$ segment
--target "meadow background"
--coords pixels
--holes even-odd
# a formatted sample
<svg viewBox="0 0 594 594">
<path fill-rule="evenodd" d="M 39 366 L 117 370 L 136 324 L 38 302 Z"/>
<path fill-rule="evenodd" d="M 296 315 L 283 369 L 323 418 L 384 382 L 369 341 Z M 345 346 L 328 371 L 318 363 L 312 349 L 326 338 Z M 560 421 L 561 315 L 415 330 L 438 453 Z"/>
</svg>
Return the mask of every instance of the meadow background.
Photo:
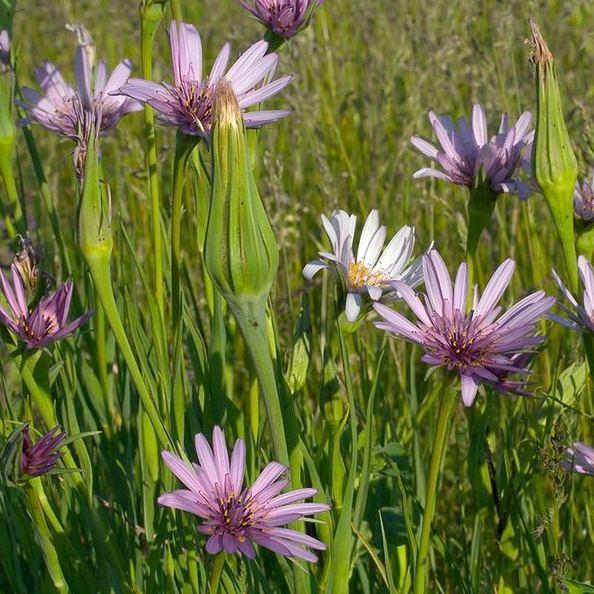
<svg viewBox="0 0 594 594">
<path fill-rule="evenodd" d="M 259 187 L 280 245 L 281 261 L 271 303 L 285 369 L 307 349 L 307 374 L 292 396 L 306 450 L 306 474 L 334 509 L 318 534 L 328 539 L 339 518 L 350 478 L 359 494 L 363 460 L 369 460 L 369 497 L 353 533 L 350 591 L 354 593 L 407 592 L 410 586 L 409 565 L 417 528 L 442 384 L 437 375 L 428 377 L 418 349 L 378 332 L 367 318 L 347 341 L 357 411 L 359 464 L 354 477 L 344 373 L 333 325 L 337 315 L 334 280 L 322 274 L 307 288 L 300 270 L 326 243 L 319 217 L 339 207 L 363 217 L 375 207 L 391 233 L 404 224 L 416 226 L 418 253 L 434 241 L 452 271 L 464 259 L 466 190 L 433 180 L 412 180 L 412 173 L 426 164 L 408 143 L 413 133 L 433 137 L 426 112 L 468 117 L 474 102 L 483 103 L 493 132 L 504 110 L 514 119 L 524 110 L 535 112 L 535 85 L 524 40 L 529 34 L 528 18 L 535 18 L 555 55 L 565 96 L 566 118 L 583 177 L 594 163 L 594 87 L 592 83 L 594 4 L 587 1 L 487 1 L 326 0 L 310 26 L 282 49 L 279 73 L 296 73 L 293 83 L 270 104 L 293 109 L 291 117 L 260 131 Z M 576 440 L 594 443 L 593 403 L 579 336 L 546 322 L 547 348 L 536 358 L 531 398 L 480 396 L 472 410 L 457 409 L 446 454 L 432 542 L 430 592 L 567 592 L 567 579 L 594 580 L 594 479 L 566 474 L 559 465 L 566 445 Z M 60 349 L 60 357 L 43 355 L 59 419 L 69 433 L 102 431 L 71 448 L 84 474 L 87 501 L 62 478 L 44 482 L 46 494 L 65 531 L 55 537 L 63 570 L 72 592 L 205 592 L 210 562 L 192 520 L 156 506 L 156 495 L 165 490 L 160 480 L 150 481 L 137 444 L 143 428 L 134 389 L 114 342 L 108 335 L 108 382 L 113 415 L 106 414 L 94 352 L 93 322 Z M 116 245 L 112 264 L 120 308 L 139 352 L 151 360 L 149 299 L 140 273 L 147 266 L 151 228 L 144 153 L 142 113 L 127 116 L 102 146 L 105 174 L 111 184 Z M 110 69 L 123 57 L 131 58 L 139 75 L 139 15 L 137 1 L 23 1 L 18 3 L 13 35 L 18 52 L 18 83 L 34 86 L 33 69 L 47 57 L 71 80 L 75 37 L 63 28 L 65 23 L 84 22 Z M 507 257 L 516 259 L 517 268 L 506 304 L 539 288 L 556 293 L 549 270 L 564 268 L 546 203 L 535 193 L 525 204 L 507 194 L 498 199 L 496 214 L 478 250 L 485 276 Z M 205 342 L 187 337 L 187 443 L 197 431 L 211 432 L 209 373 L 204 355 L 210 332 L 199 239 L 205 226 L 205 201 L 189 173 L 183 226 L 187 311 Z M 20 494 L 6 490 L 0 496 L 0 592 L 50 592 L 54 590 Z M 224 367 L 227 433 L 249 437 L 251 473 L 271 456 L 264 418 L 246 414 L 248 395 L 258 389 L 240 335 L 228 315 Z M 91 287 L 75 247 L 77 197 L 71 145 L 35 125 L 32 129 L 84 302 L 92 304 Z M 233 0 L 195 0 L 183 3 L 184 20 L 196 25 L 202 36 L 207 65 L 225 41 L 232 41 L 234 55 L 262 36 L 262 28 Z M 66 279 L 49 216 L 22 137 L 18 149 L 19 182 L 27 200 L 30 234 L 42 254 L 43 268 L 61 281 Z M 222 582 L 227 592 L 294 592 L 288 564 L 265 551 L 257 564 L 231 559 Z M 0 407 L 5 435 L 13 428 L 12 421 L 36 418 L 16 367 L 3 348 Z M 158 164 L 164 207 L 167 211 L 175 137 L 173 129 L 157 127 Z M 167 14 L 156 38 L 153 80 L 170 80 Z M 312 593 L 323 587 L 331 553 L 325 554 L 308 576 Z M 11 262 L 13 242 L 3 234 L 0 251 L 3 266 Z"/>
</svg>

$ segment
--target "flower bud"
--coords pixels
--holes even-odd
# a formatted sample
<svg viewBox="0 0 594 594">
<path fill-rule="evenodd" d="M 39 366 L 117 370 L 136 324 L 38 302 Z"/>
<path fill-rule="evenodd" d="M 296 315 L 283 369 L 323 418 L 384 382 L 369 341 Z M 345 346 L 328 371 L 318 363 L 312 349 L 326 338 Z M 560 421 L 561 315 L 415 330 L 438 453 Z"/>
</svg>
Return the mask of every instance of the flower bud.
<svg viewBox="0 0 594 594">
<path fill-rule="evenodd" d="M 576 291 L 578 282 L 573 223 L 573 195 L 578 171 L 576 159 L 564 119 L 560 92 L 554 59 L 536 25 L 532 23 L 532 36 L 531 43 L 533 48 L 532 59 L 536 72 L 537 98 L 537 116 L 532 158 L 533 174 L 548 204 L 562 245 L 572 287 Z"/>
<path fill-rule="evenodd" d="M 271 289 L 278 266 L 278 249 L 275 237 L 257 189 L 252 171 L 242 116 L 235 95 L 229 83 L 222 81 L 218 86 L 215 96 L 211 154 L 212 158 L 212 184 L 209 217 L 207 225 L 204 252 L 206 268 L 214 283 L 228 302 L 233 305 L 266 299 Z"/>
</svg>

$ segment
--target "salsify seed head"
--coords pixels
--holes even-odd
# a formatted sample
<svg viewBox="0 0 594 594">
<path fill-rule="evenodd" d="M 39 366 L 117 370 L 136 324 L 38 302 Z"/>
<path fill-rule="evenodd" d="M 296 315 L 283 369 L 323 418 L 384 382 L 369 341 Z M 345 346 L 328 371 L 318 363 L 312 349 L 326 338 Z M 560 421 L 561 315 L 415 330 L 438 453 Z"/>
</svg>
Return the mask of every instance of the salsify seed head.
<svg viewBox="0 0 594 594">
<path fill-rule="evenodd" d="M 422 360 L 430 365 L 443 367 L 458 374 L 461 378 L 462 400 L 466 406 L 473 405 L 480 384 L 485 383 L 500 391 L 520 392 L 522 384 L 510 379 L 513 374 L 525 375 L 527 359 L 519 355 L 530 352 L 544 340 L 536 334 L 536 323 L 549 311 L 555 300 L 541 291 L 528 295 L 501 315 L 501 307 L 497 305 L 511 280 L 515 265 L 512 259 L 505 260 L 494 273 L 480 298 L 476 286 L 472 309 L 467 312 L 468 274 L 466 263 L 461 264 L 453 284 L 444 261 L 436 250 L 431 250 L 423 259 L 423 273 L 426 290 L 423 300 L 406 284 L 398 282 L 394 286 L 418 319 L 414 323 L 399 313 L 379 303 L 373 306 L 382 319 L 376 323 L 377 327 L 421 345 L 424 351 Z"/>
<path fill-rule="evenodd" d="M 237 440 L 230 457 L 222 428 L 216 426 L 213 431 L 212 448 L 203 434 L 196 435 L 195 440 L 198 463 L 192 465 L 166 450 L 162 454 L 164 462 L 185 487 L 162 495 L 157 499 L 160 505 L 167 506 L 194 514 L 203 520 L 198 530 L 209 537 L 205 547 L 208 553 L 215 554 L 223 550 L 228 553 L 241 553 L 251 559 L 255 557 L 254 543 L 285 556 L 298 557 L 314 563 L 318 558 L 309 549 L 324 550 L 326 546 L 322 542 L 306 534 L 282 527 L 307 516 L 329 510 L 329 506 L 321 503 L 305 503 L 301 501 L 317 494 L 317 489 L 307 488 L 281 493 L 289 483 L 286 467 L 276 462 L 270 462 L 251 486 L 244 488 L 245 462 L 245 445 L 242 439 Z"/>
</svg>

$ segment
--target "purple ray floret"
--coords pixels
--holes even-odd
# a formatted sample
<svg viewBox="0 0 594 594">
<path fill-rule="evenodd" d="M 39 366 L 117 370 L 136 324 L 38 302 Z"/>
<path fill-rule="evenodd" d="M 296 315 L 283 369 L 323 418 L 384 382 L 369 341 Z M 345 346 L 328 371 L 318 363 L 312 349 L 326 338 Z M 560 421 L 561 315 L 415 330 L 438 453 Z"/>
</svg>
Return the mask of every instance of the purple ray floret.
<svg viewBox="0 0 594 594">
<path fill-rule="evenodd" d="M 281 527 L 304 517 L 329 510 L 329 505 L 318 503 L 301 503 L 302 499 L 313 497 L 318 491 L 312 487 L 281 493 L 289 483 L 286 467 L 276 462 L 270 462 L 251 486 L 244 488 L 245 458 L 245 444 L 241 438 L 236 441 L 230 459 L 223 431 L 218 426 L 213 429 L 212 448 L 203 434 L 196 435 L 195 442 L 199 464 L 189 464 L 170 452 L 162 452 L 163 459 L 168 467 L 186 487 L 161 495 L 158 499 L 159 504 L 192 513 L 204 520 L 197 530 L 210 537 L 206 544 L 206 551 L 210 554 L 215 554 L 223 550 L 229 553 L 241 553 L 252 560 L 255 556 L 254 543 L 287 557 L 298 557 L 314 563 L 318 559 L 307 547 L 317 550 L 324 550 L 326 545 L 311 536 Z"/>
<path fill-rule="evenodd" d="M 22 89 L 25 101 L 20 104 L 28 111 L 28 116 L 22 123 L 37 122 L 47 129 L 76 141 L 79 148 L 85 150 L 92 127 L 99 136 L 103 136 L 110 132 L 125 114 L 142 109 L 142 105 L 129 97 L 113 96 L 111 93 L 125 84 L 131 72 L 131 62 L 126 59 L 119 63 L 108 78 L 106 63 L 101 61 L 94 68 L 94 47 L 88 32 L 80 25 L 76 30 L 79 37 L 79 43 L 75 52 L 76 89 L 65 81 L 57 67 L 49 61 L 45 61 L 36 71 L 36 78 L 42 92 L 40 93 L 28 87 Z"/>
<path fill-rule="evenodd" d="M 17 267 L 14 263 L 11 267 L 12 286 L 8 281 L 4 273 L 0 270 L 0 288 L 7 305 L 0 304 L 0 322 L 17 335 L 25 344 L 29 348 L 41 348 L 74 332 L 92 316 L 94 312 L 90 311 L 69 323 L 68 318 L 73 290 L 72 282 L 68 281 L 62 285 L 53 293 L 42 298 L 34 309 L 29 308 L 27 300 L 27 292 Z"/>
<path fill-rule="evenodd" d="M 594 167 L 592 173 L 592 177 L 590 183 L 586 181 L 582 182 L 583 183 L 576 182 L 574 193 L 574 212 L 577 217 L 588 222 L 594 221 Z"/>
<path fill-rule="evenodd" d="M 468 275 L 466 264 L 461 264 L 453 284 L 443 259 L 436 250 L 431 250 L 423 259 L 423 270 L 426 293 L 423 302 L 416 293 L 404 283 L 396 282 L 394 286 L 417 317 L 417 322 L 412 322 L 387 306 L 377 303 L 373 306 L 382 319 L 376 326 L 422 346 L 425 352 L 422 361 L 434 366 L 442 366 L 461 375 L 462 401 L 467 407 L 473 404 L 479 385 L 485 383 L 501 391 L 517 391 L 518 383 L 508 378 L 512 374 L 527 374 L 526 359 L 516 357 L 522 353 L 530 352 L 544 340 L 535 334 L 536 323 L 552 306 L 555 300 L 541 291 L 528 295 L 500 316 L 501 307 L 497 305 L 510 282 L 515 266 L 512 259 L 505 260 L 494 273 L 479 300 L 476 286 L 472 310 L 467 312 Z"/>
<path fill-rule="evenodd" d="M 573 469 L 573 471 L 582 474 L 586 474 L 594 476 L 594 447 L 588 445 L 582 442 L 575 442 L 571 448 L 568 448 L 567 452 L 568 458 L 565 464 L 566 469 Z"/>
<path fill-rule="evenodd" d="M 527 198 L 530 191 L 529 185 L 515 177 L 519 167 L 529 169 L 530 147 L 534 137 L 534 131 L 530 131 L 531 112 L 524 112 L 514 126 L 509 126 L 507 114 L 503 114 L 498 133 L 489 138 L 484 110 L 479 103 L 473 106 L 472 120 L 470 124 L 463 118 L 459 118 L 456 126 L 448 116 L 438 116 L 433 112 L 429 112 L 429 119 L 440 144 L 440 149 L 427 139 L 417 136 L 411 137 L 411 142 L 417 150 L 438 164 L 442 169 L 422 168 L 414 174 L 413 178 L 433 177 L 471 188 L 475 186 L 481 171 L 485 181 L 494 192 L 517 193 L 522 199 Z"/>
<path fill-rule="evenodd" d="M 313 10 L 317 6 L 321 4 L 324 0 L 240 0 L 241 4 L 261 22 L 276 34 L 286 39 L 293 37 L 299 30 L 305 26 Z"/>
<path fill-rule="evenodd" d="M 42 475 L 47 473 L 54 469 L 62 453 L 59 448 L 66 436 L 66 434 L 57 426 L 41 437 L 33 444 L 29 432 L 28 426 L 25 426 L 22 432 L 23 440 L 22 444 L 21 467 L 22 472 L 27 475 L 33 477 Z"/>
<path fill-rule="evenodd" d="M 169 31 L 174 80 L 173 84 L 161 84 L 141 79 L 131 79 L 116 92 L 120 95 L 125 95 L 150 105 L 158 112 L 159 119 L 166 124 L 179 127 L 184 134 L 208 137 L 211 128 L 213 103 L 217 84 L 223 77 L 231 84 L 242 111 L 277 94 L 289 83 L 292 77 L 287 76 L 271 81 L 278 62 L 277 54 L 267 54 L 268 44 L 264 41 L 260 41 L 251 46 L 235 63 L 231 68 L 227 69 L 230 53 L 230 44 L 225 44 L 219 53 L 208 76 L 203 77 L 202 48 L 200 35 L 194 26 L 186 23 L 172 21 Z M 246 112 L 243 116 L 246 127 L 256 127 L 279 120 L 291 112 L 285 110 Z"/>
<path fill-rule="evenodd" d="M 583 304 L 579 304 L 569 290 L 564 284 L 557 273 L 553 269 L 552 274 L 562 294 L 570 304 L 570 308 L 560 303 L 559 305 L 568 318 L 564 318 L 550 313 L 549 317 L 559 323 L 574 330 L 585 332 L 594 332 L 594 271 L 590 263 L 585 256 L 580 255 L 578 259 L 578 268 L 581 279 L 584 286 L 583 299 Z"/>
</svg>

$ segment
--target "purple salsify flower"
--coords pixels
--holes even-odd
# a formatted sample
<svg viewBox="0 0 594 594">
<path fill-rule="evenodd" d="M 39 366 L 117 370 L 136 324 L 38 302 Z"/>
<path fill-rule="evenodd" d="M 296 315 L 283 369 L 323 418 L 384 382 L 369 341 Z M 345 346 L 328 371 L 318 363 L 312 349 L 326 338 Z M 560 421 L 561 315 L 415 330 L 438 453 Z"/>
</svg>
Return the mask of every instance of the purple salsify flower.
<svg viewBox="0 0 594 594">
<path fill-rule="evenodd" d="M 77 142 L 77 154 L 82 151 L 83 156 L 92 129 L 100 136 L 104 136 L 112 130 L 123 116 L 128 113 L 142 109 L 142 104 L 132 99 L 121 96 L 114 96 L 112 92 L 121 87 L 129 78 L 132 66 L 129 60 L 122 60 L 108 77 L 105 62 L 101 61 L 94 68 L 94 47 L 90 36 L 84 27 L 79 25 L 71 28 L 77 33 L 79 42 L 75 52 L 75 70 L 77 87 L 73 88 L 65 81 L 57 67 L 47 60 L 36 72 L 36 78 L 42 93 L 26 87 L 22 89 L 25 101 L 19 104 L 28 111 L 28 116 L 22 123 L 37 122 L 47 129 L 67 137 Z"/>
<path fill-rule="evenodd" d="M 554 304 L 555 299 L 540 291 L 527 296 L 500 316 L 501 308 L 497 304 L 510 282 L 515 266 L 512 259 L 505 260 L 494 273 L 480 299 L 475 286 L 473 309 L 467 313 L 468 276 L 466 263 L 460 265 L 453 285 L 444 261 L 435 249 L 423 258 L 424 279 L 427 293 L 423 303 L 417 294 L 404 283 L 397 282 L 393 285 L 419 319 L 414 323 L 383 304 L 374 304 L 374 308 L 383 319 L 376 326 L 422 346 L 425 352 L 422 360 L 430 365 L 443 366 L 461 376 L 462 400 L 467 407 L 473 404 L 480 383 L 485 383 L 499 390 L 517 392 L 518 383 L 507 379 L 512 373 L 526 374 L 525 361 L 516 359 L 519 353 L 529 352 L 543 341 L 543 337 L 535 336 L 535 324 Z"/>
<path fill-rule="evenodd" d="M 41 437 L 33 444 L 29 432 L 28 426 L 25 426 L 22 431 L 23 442 L 22 443 L 21 466 L 21 471 L 25 474 L 31 477 L 39 476 L 47 473 L 54 469 L 62 453 L 59 449 L 67 434 L 62 432 L 58 425 Z"/>
<path fill-rule="evenodd" d="M 560 307 L 568 317 L 568 319 L 553 314 L 549 314 L 550 318 L 563 325 L 577 331 L 594 332 L 594 271 L 590 263 L 585 256 L 580 255 L 578 259 L 578 268 L 581 279 L 584 286 L 583 301 L 583 305 L 578 303 L 567 287 L 564 284 L 555 270 L 551 272 L 561 292 L 569 302 L 572 308 L 570 308 L 560 303 Z"/>
<path fill-rule="evenodd" d="M 324 0 L 240 0 L 241 4 L 262 23 L 277 35 L 285 39 L 291 38 L 302 28 L 306 25 L 316 7 L 321 4 Z"/>
<path fill-rule="evenodd" d="M 574 442 L 571 448 L 567 448 L 567 459 L 563 465 L 568 470 L 572 469 L 575 472 L 582 474 L 586 474 L 594 476 L 594 447 L 588 445 L 582 442 Z"/>
<path fill-rule="evenodd" d="M 415 288 L 422 280 L 421 262 L 419 258 L 413 260 L 412 255 L 415 243 L 415 229 L 407 225 L 403 226 L 393 237 L 385 248 L 386 228 L 380 224 L 378 211 L 373 209 L 369 214 L 364 224 L 358 243 L 356 257 L 353 251 L 353 244 L 355 240 L 357 217 L 342 210 L 335 211 L 330 218 L 322 215 L 322 223 L 332 245 L 332 252 L 319 252 L 320 259 L 308 263 L 303 270 L 304 277 L 309 280 L 322 269 L 331 269 L 336 272 L 342 283 L 346 293 L 345 315 L 349 321 L 354 322 L 358 317 L 366 295 L 372 300 L 393 300 L 396 296 L 392 284 L 394 280 L 399 280 Z"/>
<path fill-rule="evenodd" d="M 411 142 L 417 150 L 439 164 L 443 170 L 432 168 L 422 168 L 414 174 L 413 178 L 433 177 L 471 188 L 479 181 L 482 172 L 484 182 L 495 192 L 517 193 L 522 199 L 527 198 L 530 192 L 529 184 L 518 180 L 515 175 L 519 167 L 529 169 L 530 152 L 527 148 L 533 141 L 535 131 L 529 131 L 531 119 L 531 112 L 524 112 L 513 127 L 509 127 L 508 114 L 503 114 L 498 133 L 489 139 L 484 111 L 480 103 L 473 106 L 472 121 L 470 125 L 463 117 L 458 119 L 457 127 L 448 116 L 439 117 L 433 112 L 429 112 L 429 119 L 441 146 L 439 149 L 428 140 L 417 136 L 411 137 Z"/>
<path fill-rule="evenodd" d="M 9 308 L 0 305 L 0 322 L 12 331 L 25 343 L 28 348 L 41 348 L 72 333 L 82 325 L 92 316 L 93 312 L 89 311 L 72 322 L 68 322 L 68 317 L 73 290 L 72 282 L 68 281 L 62 285 L 52 294 L 41 298 L 36 307 L 31 310 L 28 305 L 27 292 L 15 263 L 11 266 L 12 280 L 12 287 L 7 280 L 4 273 L 0 270 L 0 288 Z"/>
<path fill-rule="evenodd" d="M 245 458 L 245 445 L 242 439 L 237 439 L 230 458 L 222 429 L 216 426 L 213 431 L 212 450 L 203 433 L 196 435 L 195 442 L 199 463 L 191 464 L 166 451 L 161 454 L 167 466 L 187 488 L 165 493 L 158 498 L 158 504 L 193 513 L 204 520 L 197 530 L 210 537 L 206 544 L 206 551 L 210 554 L 215 554 L 223 550 L 229 553 L 242 553 L 252 560 L 255 556 L 254 543 L 289 557 L 298 557 L 314 563 L 318 558 L 304 547 L 325 550 L 325 545 L 311 536 L 281 527 L 306 516 L 327 511 L 331 507 L 320 503 L 297 503 L 316 494 L 317 489 L 305 488 L 280 494 L 290 481 L 285 476 L 288 468 L 276 462 L 270 462 L 251 486 L 244 488 Z"/>
<path fill-rule="evenodd" d="M 291 81 L 292 76 L 286 76 L 269 83 L 279 62 L 277 54 L 267 54 L 268 43 L 260 41 L 253 45 L 227 70 L 230 53 L 230 44 L 225 44 L 219 53 L 208 76 L 203 78 L 201 37 L 195 27 L 187 23 L 172 21 L 169 30 L 174 79 L 173 84 L 161 84 L 141 79 L 131 79 L 116 92 L 121 95 L 125 95 L 151 105 L 158 113 L 159 119 L 166 124 L 179 127 L 184 134 L 207 138 L 210 132 L 213 113 L 213 104 L 217 83 L 224 77 L 231 85 L 242 111 L 277 94 Z M 243 116 L 246 127 L 255 127 L 279 120 L 291 112 L 285 110 L 245 112 Z"/>
<path fill-rule="evenodd" d="M 587 222 L 590 222 L 594 220 L 594 169 L 593 167 L 591 182 L 589 183 L 585 181 L 581 183 L 576 182 L 574 193 L 574 214 L 579 218 Z"/>
</svg>

